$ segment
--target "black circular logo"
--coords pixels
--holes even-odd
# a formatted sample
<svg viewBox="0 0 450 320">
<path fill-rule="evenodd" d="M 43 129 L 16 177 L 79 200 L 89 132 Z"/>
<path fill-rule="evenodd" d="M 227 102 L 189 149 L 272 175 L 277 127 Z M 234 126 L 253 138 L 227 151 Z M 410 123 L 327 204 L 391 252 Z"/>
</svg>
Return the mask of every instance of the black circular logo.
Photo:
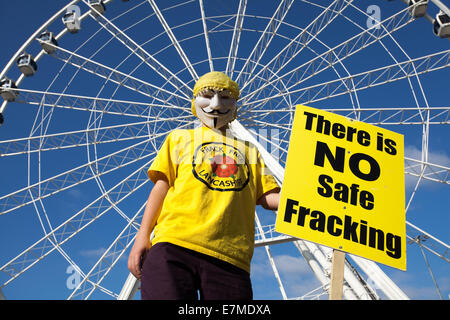
<svg viewBox="0 0 450 320">
<path fill-rule="evenodd" d="M 220 142 L 209 142 L 201 144 L 195 151 L 193 158 L 193 173 L 196 179 L 201 180 L 210 190 L 225 191 L 240 191 L 248 184 L 250 176 L 250 170 L 244 154 L 236 147 L 231 145 Z"/>
</svg>

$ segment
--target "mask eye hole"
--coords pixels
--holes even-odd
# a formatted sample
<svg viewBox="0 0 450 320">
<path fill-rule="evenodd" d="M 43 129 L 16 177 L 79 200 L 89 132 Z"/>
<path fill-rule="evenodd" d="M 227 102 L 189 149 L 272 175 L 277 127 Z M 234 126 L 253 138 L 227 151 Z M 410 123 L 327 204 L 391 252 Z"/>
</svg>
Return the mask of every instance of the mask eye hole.
<svg viewBox="0 0 450 320">
<path fill-rule="evenodd" d="M 219 92 L 219 96 L 223 99 L 230 99 L 231 97 L 231 92 L 228 90 L 221 90 L 223 91 Z"/>
<path fill-rule="evenodd" d="M 206 89 L 200 92 L 199 92 L 198 96 L 205 97 L 203 98 L 212 99 L 217 93 L 221 99 L 229 99 L 233 97 L 231 97 L 231 93 L 230 91 L 225 89 L 220 91 L 210 89 Z"/>
<path fill-rule="evenodd" d="M 202 91 L 197 95 L 208 99 L 212 99 L 214 97 L 215 93 L 215 91 L 208 89 Z"/>
</svg>

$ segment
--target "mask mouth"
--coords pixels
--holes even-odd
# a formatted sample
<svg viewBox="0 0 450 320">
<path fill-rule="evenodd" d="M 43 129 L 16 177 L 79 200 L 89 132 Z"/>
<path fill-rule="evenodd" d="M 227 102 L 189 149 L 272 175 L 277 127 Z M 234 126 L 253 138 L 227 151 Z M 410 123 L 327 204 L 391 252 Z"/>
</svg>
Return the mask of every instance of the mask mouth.
<svg viewBox="0 0 450 320">
<path fill-rule="evenodd" d="M 229 113 L 232 110 L 230 109 L 221 112 L 220 110 L 214 109 L 213 109 L 208 106 L 208 107 L 203 108 L 202 111 L 209 115 L 214 116 L 224 115 Z"/>
</svg>

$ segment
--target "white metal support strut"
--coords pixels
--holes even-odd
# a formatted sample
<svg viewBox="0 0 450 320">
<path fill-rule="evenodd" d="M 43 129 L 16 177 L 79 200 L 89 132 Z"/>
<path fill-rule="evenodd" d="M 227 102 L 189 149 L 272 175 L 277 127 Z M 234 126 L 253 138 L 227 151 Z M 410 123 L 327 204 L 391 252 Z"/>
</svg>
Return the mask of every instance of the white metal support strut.
<svg viewBox="0 0 450 320">
<path fill-rule="evenodd" d="M 158 19 L 162 25 L 166 33 L 169 37 L 174 46 L 181 58 L 183 62 L 187 68 L 193 79 L 197 80 L 198 76 L 190 61 L 185 53 L 182 48 L 179 42 L 172 31 L 158 7 L 154 0 L 148 0 L 148 1 L 152 7 L 155 12 Z"/>
<path fill-rule="evenodd" d="M 269 245 L 265 245 L 267 246 L 264 246 L 270 263 L 279 286 L 283 299 L 287 299 L 286 291 L 285 290 L 278 271 L 275 261 L 271 252 L 270 249 Z M 256 226 L 258 229 L 263 239 L 265 239 L 265 236 L 257 213 L 255 210 L 255 218 Z"/>
<path fill-rule="evenodd" d="M 241 0 L 239 4 L 238 12 L 236 18 L 233 34 L 232 40 L 227 61 L 227 64 L 225 73 L 231 76 L 233 75 L 236 58 L 237 56 L 237 51 L 239 46 L 240 34 L 241 36 L 243 22 L 246 9 L 247 5 L 247 0 Z"/>
<path fill-rule="evenodd" d="M 132 300 L 139 289 L 140 283 L 134 276 L 133 274 L 129 273 L 129 274 L 121 291 L 118 297 L 118 300 Z"/>
<path fill-rule="evenodd" d="M 212 58 L 211 50 L 208 32 L 206 21 L 205 9 L 204 8 L 203 0 L 199 0 L 199 4 L 202 18 L 203 31 L 207 50 L 209 66 L 210 66 L 210 71 L 214 71 L 213 59 Z"/>
</svg>

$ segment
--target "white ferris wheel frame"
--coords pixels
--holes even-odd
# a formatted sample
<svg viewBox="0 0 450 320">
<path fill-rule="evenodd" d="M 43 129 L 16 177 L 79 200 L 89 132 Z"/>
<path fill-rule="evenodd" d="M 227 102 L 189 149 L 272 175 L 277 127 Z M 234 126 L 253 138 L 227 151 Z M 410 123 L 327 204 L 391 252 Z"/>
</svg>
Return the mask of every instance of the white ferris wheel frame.
<svg viewBox="0 0 450 320">
<path fill-rule="evenodd" d="M 403 61 L 359 74 L 349 75 L 317 85 L 291 90 L 286 87 L 286 95 L 295 92 L 309 98 L 309 102 L 322 100 L 321 94 L 327 92 L 327 97 L 346 94 L 350 88 L 355 91 L 397 80 L 412 78 L 424 73 L 448 67 L 450 63 L 450 49 L 417 58 Z M 422 160 L 405 158 L 405 169 L 407 174 L 419 177 L 417 184 L 424 179 L 448 184 L 450 168 L 428 162 L 428 129 L 430 124 L 448 122 L 450 107 L 417 107 L 366 109 L 358 107 L 352 110 L 344 109 L 338 111 L 356 114 L 356 118 L 362 121 L 377 119 L 378 123 L 400 124 L 411 123 L 423 125 Z M 264 246 L 283 297 L 287 297 L 269 245 L 292 241 L 308 263 L 325 291 L 329 287 L 331 263 L 331 249 L 287 236 L 273 236 L 273 226 L 262 226 L 256 213 L 257 235 L 256 246 Z M 142 114 L 146 113 L 149 107 L 137 102 L 96 98 L 23 89 L 19 86 L 26 76 L 22 75 L 16 81 L 21 98 L 32 104 L 54 106 L 57 102 L 61 107 L 73 108 L 74 100 L 84 102 L 86 110 L 93 103 L 100 105 L 109 103 L 109 113 L 120 113 L 119 109 L 114 112 L 114 104 L 126 103 L 142 110 Z M 186 92 L 180 89 L 179 99 L 189 101 L 188 85 L 161 64 L 149 53 L 90 5 L 88 1 L 82 0 L 90 9 L 81 16 L 80 20 L 95 16 L 101 25 L 140 57 L 143 62 L 166 78 L 175 81 L 175 85 L 186 88 Z M 118 84 L 122 83 L 135 91 L 138 86 L 141 93 L 146 94 L 146 88 L 163 89 L 73 52 L 58 47 L 56 58 Z M 317 57 L 318 72 L 324 60 L 333 65 L 341 62 L 343 52 L 348 53 L 358 41 L 363 41 L 366 45 L 379 40 L 413 20 L 407 10 L 403 11 L 380 22 L 382 27 L 376 38 L 364 31 Z M 406 295 L 374 262 L 355 256 L 349 255 L 359 267 L 389 299 L 409 299 Z M 349 299 L 378 299 L 376 292 L 361 277 L 347 260 L 345 272 L 344 298 Z M 409 239 L 430 252 L 449 262 L 446 256 L 450 246 L 411 223 L 407 222 L 410 233 Z M 279 182 L 283 181 L 284 169 L 255 137 L 255 132 L 250 132 L 237 120 L 232 123 L 231 128 L 235 135 L 258 146 L 267 164 Z M 96 272 L 96 267 L 106 255 L 106 253 L 88 273 L 83 275 L 83 280 L 73 292 L 70 299 L 86 282 L 119 299 L 132 299 L 138 287 L 138 281 L 130 274 L 119 295 L 115 295 L 101 285 L 90 280 L 89 276 Z M 164 29 L 193 79 L 199 78 L 194 67 L 154 1 L 148 0 Z M 33 41 L 69 8 L 81 1 L 73 0 L 60 10 L 30 37 L 15 54 L 0 74 L 0 79 L 4 78 L 19 56 Z M 233 73 L 236 53 L 239 46 L 240 30 L 248 1 L 240 0 L 226 71 Z M 336 0 L 304 30 L 322 28 L 320 19 L 329 14 L 337 15 L 352 2 Z M 266 29 L 245 64 L 251 74 L 259 62 L 261 51 L 270 40 Z M 33 140 L 39 141 L 41 135 L 28 138 L 14 139 L 1 142 L 9 145 L 11 155 L 34 151 L 24 148 Z M 57 250 L 75 267 L 69 256 L 60 248 L 55 236 L 58 226 L 37 243 L 53 243 L 50 251 Z M 281 1 L 280 5 L 272 18 L 275 23 L 267 25 L 276 31 L 278 21 L 282 21 L 292 1 Z M 208 37 L 203 1 L 199 0 L 210 69 L 215 70 Z M 64 148 L 57 136 L 46 135 L 48 150 Z M 149 122 L 143 121 L 132 124 L 137 127 L 134 133 L 118 134 L 122 139 L 132 139 L 142 134 L 138 127 Z M 115 240 L 123 239 L 130 230 L 137 230 L 136 222 L 123 214 L 129 224 Z M 315 38 L 305 30 L 294 40 L 306 45 Z M 302 75 L 310 65 L 305 64 L 294 69 L 282 77 Z M 425 236 L 436 244 L 438 250 L 419 242 L 420 238 Z M 121 125 L 91 129 L 104 131 L 106 136 L 113 130 L 121 129 Z M 70 133 L 79 138 L 78 144 L 88 143 L 83 137 L 88 130 Z M 446 14 L 450 14 L 449 10 L 440 0 L 430 0 Z M 256 108 L 264 99 L 255 99 L 245 103 Z M 54 38 L 59 39 L 69 31 L 65 28 Z M 4 113 L 8 102 L 4 101 L 0 108 L 0 113 Z M 278 75 L 272 74 L 267 85 L 278 79 Z M 37 62 L 46 53 L 43 49 L 35 58 Z M 1 268 L 5 271 L 20 255 Z M 20 205 L 35 203 L 36 199 L 31 198 Z M 2 207 L 2 214 L 15 210 Z M 30 246 L 22 255 L 32 252 L 34 246 Z M 71 175 L 70 171 L 60 174 L 60 177 Z M 104 192 L 105 199 L 114 187 Z M 61 184 L 59 191 L 71 186 Z M 251 99 L 259 90 L 245 98 Z M 429 15 L 425 15 L 426 20 L 433 20 Z M 282 112 L 288 110 L 279 109 L 272 112 Z M 272 61 L 282 56 L 280 52 Z M 113 0 L 105 0 L 105 6 Z M 281 93 L 272 97 L 284 97 Z M 34 263 L 26 267 L 22 272 L 31 267 Z M 97 159 L 85 165 L 92 165 Z M 140 116 L 130 112 L 130 116 Z M 111 246 L 118 245 L 116 240 Z M 92 294 L 92 289 L 86 298 Z"/>
</svg>

